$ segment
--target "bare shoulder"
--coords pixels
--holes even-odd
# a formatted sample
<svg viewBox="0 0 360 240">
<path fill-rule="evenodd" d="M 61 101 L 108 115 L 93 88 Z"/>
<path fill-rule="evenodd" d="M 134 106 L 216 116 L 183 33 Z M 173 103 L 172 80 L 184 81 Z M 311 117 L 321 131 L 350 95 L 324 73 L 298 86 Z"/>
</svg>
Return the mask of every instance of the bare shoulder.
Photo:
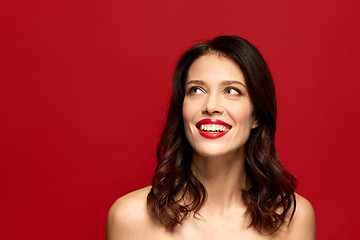
<svg viewBox="0 0 360 240">
<path fill-rule="evenodd" d="M 288 228 L 287 234 L 287 239 L 292 239 L 297 240 L 295 239 L 308 240 L 315 240 L 315 216 L 313 208 L 310 202 L 305 198 L 295 193 L 296 201 L 296 208 L 295 213 L 291 222 Z"/>
<path fill-rule="evenodd" d="M 107 240 L 134 239 L 138 239 L 138 237 L 147 230 L 147 226 L 151 225 L 151 219 L 147 209 L 146 200 L 151 187 L 150 186 L 130 193 L 116 200 L 110 209 L 108 214 L 107 227 Z"/>
</svg>

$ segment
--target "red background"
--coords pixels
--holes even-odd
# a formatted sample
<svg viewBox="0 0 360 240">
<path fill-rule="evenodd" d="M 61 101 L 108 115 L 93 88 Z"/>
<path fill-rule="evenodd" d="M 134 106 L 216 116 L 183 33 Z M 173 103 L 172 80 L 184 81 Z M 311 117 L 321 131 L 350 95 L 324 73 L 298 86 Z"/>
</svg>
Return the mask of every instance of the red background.
<svg viewBox="0 0 360 240">
<path fill-rule="evenodd" d="M 317 239 L 354 239 L 360 234 L 358 226 L 360 196 L 358 192 L 359 172 L 359 76 L 360 32 L 359 4 L 357 0 L 247 1 L 224 0 L 220 1 L 131 1 L 69 0 L 59 1 L 37 0 L 32 1 L 4 0 L 0 4 L 0 216 L 0 239 L 105 239 L 107 210 L 115 200 L 126 193 L 149 184 L 155 165 L 155 149 L 168 103 L 172 71 L 180 54 L 193 43 L 222 34 L 236 34 L 247 38 L 257 46 L 266 58 L 273 73 L 277 89 L 279 110 L 277 140 L 278 152 L 284 164 L 299 180 L 298 192 L 310 200 L 315 209 L 317 220 Z"/>
</svg>

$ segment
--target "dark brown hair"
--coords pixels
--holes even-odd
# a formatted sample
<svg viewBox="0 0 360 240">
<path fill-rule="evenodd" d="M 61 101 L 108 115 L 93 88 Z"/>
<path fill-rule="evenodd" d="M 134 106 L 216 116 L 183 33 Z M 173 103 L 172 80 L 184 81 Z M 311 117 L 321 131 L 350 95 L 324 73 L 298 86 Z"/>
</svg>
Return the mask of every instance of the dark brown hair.
<svg viewBox="0 0 360 240">
<path fill-rule="evenodd" d="M 185 135 L 182 113 L 183 102 L 185 94 L 185 84 L 189 67 L 198 57 L 211 53 L 216 53 L 231 59 L 236 62 L 244 74 L 248 92 L 254 108 L 254 115 L 259 125 L 251 131 L 249 138 L 245 146 L 245 164 L 246 176 L 251 187 L 242 190 L 242 196 L 247 206 L 247 216 L 251 217 L 250 226 L 263 233 L 273 233 L 286 223 L 286 216 L 290 213 L 290 222 L 294 214 L 296 205 L 294 193 L 296 186 L 296 179 L 284 169 L 278 158 L 275 147 L 275 137 L 277 109 L 275 88 L 272 77 L 265 61 L 257 49 L 248 41 L 237 36 L 221 36 L 209 41 L 198 44 L 189 49 L 178 61 L 174 74 L 172 96 L 165 125 L 157 149 L 157 155 L 158 163 L 152 181 L 152 188 L 147 198 L 148 205 L 162 224 L 171 228 L 182 222 L 189 213 L 198 213 L 206 198 L 206 189 L 191 171 L 192 149 Z M 185 195 L 190 201 L 183 201 Z"/>
</svg>

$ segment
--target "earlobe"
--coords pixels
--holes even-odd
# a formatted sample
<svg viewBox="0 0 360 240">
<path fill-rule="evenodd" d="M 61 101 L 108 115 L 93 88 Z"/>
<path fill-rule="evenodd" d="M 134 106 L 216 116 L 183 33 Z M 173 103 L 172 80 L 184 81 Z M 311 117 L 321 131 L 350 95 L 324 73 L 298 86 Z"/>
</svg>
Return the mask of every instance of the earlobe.
<svg viewBox="0 0 360 240">
<path fill-rule="evenodd" d="M 259 119 L 258 115 L 254 112 L 257 112 L 256 109 L 252 112 L 252 115 L 253 121 L 251 129 L 255 129 L 256 128 L 260 125 L 259 122 L 260 122 Z"/>
<path fill-rule="evenodd" d="M 251 129 L 254 129 L 258 127 L 259 125 L 259 121 L 258 117 L 257 117 L 253 115 L 253 120 L 254 118 L 253 123 Z"/>
<path fill-rule="evenodd" d="M 251 128 L 254 129 L 258 127 L 259 125 L 258 121 L 256 120 L 254 120 L 254 121 Z"/>
</svg>

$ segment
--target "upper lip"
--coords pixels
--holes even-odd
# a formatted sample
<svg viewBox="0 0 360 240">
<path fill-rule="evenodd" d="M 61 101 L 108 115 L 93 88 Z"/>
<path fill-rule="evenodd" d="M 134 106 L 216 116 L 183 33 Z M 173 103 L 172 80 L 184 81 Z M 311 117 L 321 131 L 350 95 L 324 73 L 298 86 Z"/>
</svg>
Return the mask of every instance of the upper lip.
<svg viewBox="0 0 360 240">
<path fill-rule="evenodd" d="M 233 127 L 229 124 L 218 119 L 210 119 L 206 118 L 208 119 L 203 119 L 196 123 L 196 127 L 199 128 L 203 124 L 213 124 L 222 125 L 228 127 L 230 129 Z"/>
</svg>

